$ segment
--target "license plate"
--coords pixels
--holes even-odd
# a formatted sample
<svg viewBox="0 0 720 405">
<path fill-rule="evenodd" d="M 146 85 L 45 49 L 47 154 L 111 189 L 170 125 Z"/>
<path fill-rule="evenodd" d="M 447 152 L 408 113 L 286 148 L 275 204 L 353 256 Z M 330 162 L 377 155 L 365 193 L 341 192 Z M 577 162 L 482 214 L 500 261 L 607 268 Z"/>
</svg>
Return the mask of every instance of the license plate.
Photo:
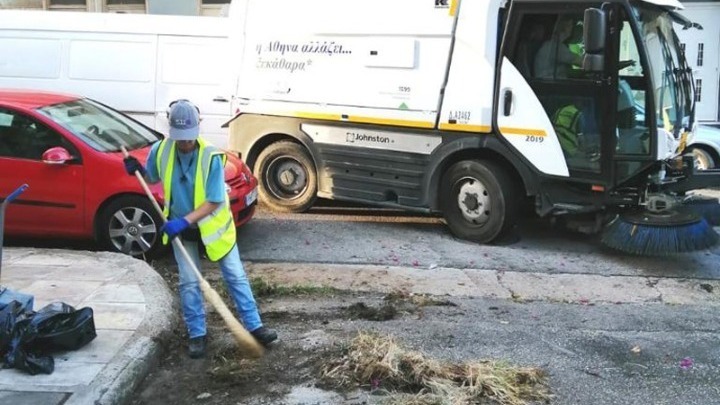
<svg viewBox="0 0 720 405">
<path fill-rule="evenodd" d="M 246 202 L 245 206 L 249 206 L 254 203 L 257 199 L 258 194 L 257 189 L 258 188 L 256 188 L 251 191 L 251 192 L 247 194 L 245 198 Z"/>
</svg>

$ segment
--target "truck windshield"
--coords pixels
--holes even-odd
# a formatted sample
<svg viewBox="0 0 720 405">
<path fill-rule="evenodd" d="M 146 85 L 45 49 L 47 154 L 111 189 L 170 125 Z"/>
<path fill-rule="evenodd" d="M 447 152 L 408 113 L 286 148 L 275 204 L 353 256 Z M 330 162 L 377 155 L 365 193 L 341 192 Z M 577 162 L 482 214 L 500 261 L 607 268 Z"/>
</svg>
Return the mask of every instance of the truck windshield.
<svg viewBox="0 0 720 405">
<path fill-rule="evenodd" d="M 124 146 L 129 150 L 145 147 L 159 139 L 155 133 L 137 122 L 114 110 L 101 104 L 88 99 L 78 99 L 71 101 L 47 106 L 37 109 L 41 112 L 71 132 L 92 148 L 101 152 L 115 152 L 120 151 L 120 146 Z"/>
<path fill-rule="evenodd" d="M 692 108 L 693 96 L 686 63 L 673 29 L 673 22 L 668 12 L 655 6 L 650 5 L 634 6 L 634 11 L 640 24 L 640 33 L 648 56 L 650 71 L 650 77 L 654 87 L 656 116 L 658 120 L 658 125 L 673 133 L 677 138 L 683 130 L 688 129 L 692 122 Z"/>
</svg>

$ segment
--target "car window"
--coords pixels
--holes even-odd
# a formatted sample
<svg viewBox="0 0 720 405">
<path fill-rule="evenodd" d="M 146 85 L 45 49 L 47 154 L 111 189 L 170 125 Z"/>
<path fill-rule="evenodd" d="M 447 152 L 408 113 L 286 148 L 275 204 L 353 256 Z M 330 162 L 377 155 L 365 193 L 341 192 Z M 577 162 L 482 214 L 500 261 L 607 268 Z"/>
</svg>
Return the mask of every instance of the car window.
<svg viewBox="0 0 720 405">
<path fill-rule="evenodd" d="M 146 127 L 115 110 L 106 106 L 88 99 L 79 99 L 43 107 L 38 110 L 73 133 L 84 142 L 94 149 L 103 152 L 112 152 L 120 150 L 120 146 L 124 146 L 130 150 L 144 147 L 158 140 L 158 136 Z"/>
<path fill-rule="evenodd" d="M 0 156 L 36 160 L 41 160 L 44 152 L 50 148 L 58 146 L 68 147 L 67 143 L 61 135 L 34 119 L 21 113 L 7 109 L 0 108 Z"/>
<path fill-rule="evenodd" d="M 13 116 L 11 114 L 5 113 L 0 112 L 0 127 L 9 127 L 11 124 Z"/>
</svg>

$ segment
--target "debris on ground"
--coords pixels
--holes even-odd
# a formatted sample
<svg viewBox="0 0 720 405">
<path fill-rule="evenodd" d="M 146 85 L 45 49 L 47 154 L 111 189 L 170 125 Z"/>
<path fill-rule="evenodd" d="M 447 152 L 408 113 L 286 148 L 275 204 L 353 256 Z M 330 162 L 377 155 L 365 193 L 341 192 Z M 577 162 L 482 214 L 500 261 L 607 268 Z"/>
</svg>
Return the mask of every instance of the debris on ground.
<svg viewBox="0 0 720 405">
<path fill-rule="evenodd" d="M 335 388 L 350 389 L 358 387 L 387 393 L 389 404 L 473 404 L 488 400 L 507 405 L 522 405 L 537 401 L 549 401 L 550 395 L 544 370 L 531 367 L 514 367 L 502 362 L 488 361 L 479 361 L 457 364 L 429 358 L 421 353 L 404 349 L 390 337 L 361 332 L 351 342 L 339 358 L 328 362 L 321 371 L 321 381 Z"/>
<path fill-rule="evenodd" d="M 451 301 L 439 299 L 427 294 L 416 294 L 401 290 L 398 290 L 391 292 L 384 297 L 384 301 L 394 303 L 396 304 L 405 302 L 410 303 L 418 307 L 437 306 L 449 306 L 456 307 L 457 305 Z"/>
<path fill-rule="evenodd" d="M 376 307 L 369 306 L 362 302 L 358 302 L 347 307 L 347 311 L 351 319 L 362 319 L 374 321 L 386 321 L 395 318 L 398 314 L 398 312 L 394 305 L 385 304 L 376 308 Z"/>
</svg>

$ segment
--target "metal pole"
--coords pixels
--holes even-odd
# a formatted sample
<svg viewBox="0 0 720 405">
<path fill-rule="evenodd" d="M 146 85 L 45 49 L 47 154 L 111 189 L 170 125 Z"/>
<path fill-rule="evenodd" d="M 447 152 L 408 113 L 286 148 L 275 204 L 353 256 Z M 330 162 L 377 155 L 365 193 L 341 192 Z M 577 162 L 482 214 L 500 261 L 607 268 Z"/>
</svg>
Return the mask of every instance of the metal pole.
<svg viewBox="0 0 720 405">
<path fill-rule="evenodd" d="M 23 184 L 4 199 L 0 205 L 0 279 L 1 281 L 2 261 L 2 255 L 4 239 L 4 222 L 5 210 L 8 204 L 9 204 L 19 196 L 23 192 L 29 187 L 27 184 Z"/>
</svg>

